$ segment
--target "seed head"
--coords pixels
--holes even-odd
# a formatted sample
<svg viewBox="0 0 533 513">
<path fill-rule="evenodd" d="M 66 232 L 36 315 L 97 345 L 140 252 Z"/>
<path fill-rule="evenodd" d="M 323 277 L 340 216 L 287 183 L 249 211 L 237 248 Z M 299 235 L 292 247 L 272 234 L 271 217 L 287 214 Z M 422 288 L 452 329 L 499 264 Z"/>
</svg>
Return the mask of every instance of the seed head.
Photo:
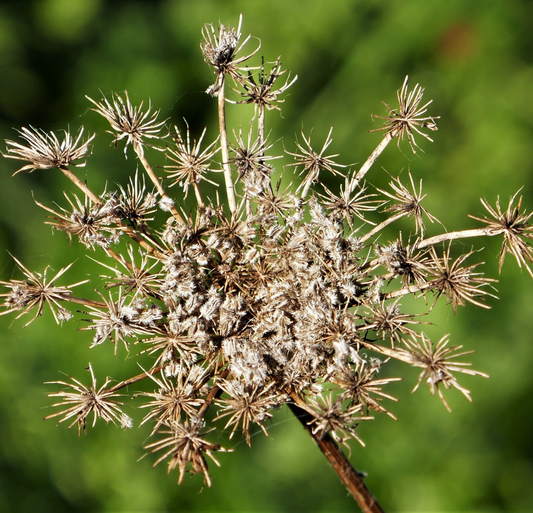
<svg viewBox="0 0 533 513">
<path fill-rule="evenodd" d="M 471 364 L 469 363 L 455 361 L 456 358 L 473 353 L 473 351 L 458 352 L 463 346 L 448 346 L 449 340 L 449 335 L 446 335 L 440 339 L 438 343 L 434 344 L 423 333 L 421 338 L 413 339 L 405 341 L 409 356 L 404 360 L 406 361 L 410 359 L 410 363 L 416 367 L 421 367 L 423 370 L 420 374 L 418 382 L 412 392 L 416 391 L 420 385 L 424 380 L 429 385 L 431 394 L 433 396 L 436 390 L 447 410 L 452 411 L 444 397 L 442 390 L 439 386 L 441 383 L 446 389 L 455 388 L 458 390 L 471 402 L 470 392 L 459 384 L 452 372 L 457 372 L 470 375 L 476 375 L 487 378 L 488 374 L 470 369 Z"/>
<path fill-rule="evenodd" d="M 156 121 L 160 111 L 152 112 L 151 104 L 145 112 L 142 111 L 143 103 L 142 101 L 139 106 L 135 107 L 131 104 L 127 91 L 125 91 L 124 98 L 116 93 L 112 97 L 112 102 L 104 97 L 99 103 L 87 96 L 85 97 L 97 107 L 93 110 L 101 115 L 108 120 L 112 129 L 111 133 L 115 135 L 114 144 L 117 145 L 118 141 L 126 140 L 124 151 L 127 156 L 127 147 L 131 144 L 135 152 L 144 156 L 144 147 L 147 143 L 146 139 L 161 139 L 160 132 L 166 121 Z"/>
<path fill-rule="evenodd" d="M 290 81 L 290 71 L 285 81 L 285 84 L 278 89 L 273 89 L 274 85 L 278 78 L 285 74 L 288 70 L 282 70 L 281 61 L 281 55 L 273 65 L 269 74 L 265 73 L 265 65 L 264 58 L 262 58 L 262 63 L 259 69 L 257 81 L 254 78 L 252 70 L 248 70 L 247 78 L 242 84 L 244 91 L 240 93 L 245 99 L 238 103 L 254 104 L 256 108 L 256 113 L 258 107 L 265 108 L 269 110 L 275 109 L 281 111 L 280 107 L 275 104 L 285 102 L 279 96 L 295 83 L 298 77 L 297 75 Z"/>
<path fill-rule="evenodd" d="M 242 82 L 243 79 L 239 65 L 253 56 L 260 48 L 259 42 L 257 48 L 247 55 L 239 57 L 237 55 L 250 39 L 250 35 L 240 42 L 241 37 L 242 13 L 239 19 L 239 24 L 237 29 L 227 27 L 221 23 L 217 34 L 213 24 L 206 24 L 202 30 L 203 41 L 200 45 L 205 61 L 213 67 L 217 77 L 216 83 L 209 87 L 206 92 L 214 96 L 217 96 L 223 81 L 226 74 L 230 76 L 235 82 Z"/>
<path fill-rule="evenodd" d="M 415 138 L 415 132 L 432 142 L 434 141 L 425 133 L 420 128 L 425 128 L 431 131 L 439 130 L 434 120 L 441 118 L 438 116 L 423 116 L 427 111 L 427 106 L 431 104 L 433 100 L 431 100 L 422 106 L 420 106 L 423 97 L 424 89 L 417 84 L 412 91 L 408 92 L 408 76 L 406 76 L 402 87 L 397 93 L 398 103 L 398 109 L 394 109 L 384 102 L 383 103 L 389 111 L 388 116 L 383 116 L 373 115 L 373 117 L 384 119 L 386 123 L 380 128 L 368 131 L 371 132 L 386 131 L 393 137 L 397 137 L 398 141 L 398 146 L 403 139 L 407 138 L 412 151 L 416 154 L 415 147 L 418 147 Z"/>
<path fill-rule="evenodd" d="M 61 381 L 48 382 L 51 384 L 57 384 L 62 385 L 74 391 L 65 391 L 48 394 L 48 397 L 61 397 L 62 401 L 51 405 L 54 407 L 70 405 L 65 409 L 47 416 L 44 420 L 63 415 L 59 423 L 74 419 L 69 426 L 69 430 L 74 424 L 78 424 L 78 436 L 80 436 L 82 428 L 86 435 L 86 424 L 88 416 L 92 413 L 93 417 L 92 427 L 94 427 L 98 418 L 102 418 L 107 423 L 111 422 L 115 423 L 117 422 L 123 427 L 128 428 L 132 426 L 132 421 L 127 415 L 123 413 L 120 407 L 122 404 L 112 398 L 121 396 L 111 388 L 107 388 L 110 382 L 109 377 L 100 388 L 97 388 L 97 382 L 91 365 L 90 363 L 88 369 L 91 375 L 91 386 L 86 386 L 71 376 L 72 383 Z"/>
<path fill-rule="evenodd" d="M 46 275 L 49 267 L 45 269 L 42 275 L 32 272 L 25 267 L 21 262 L 14 258 L 15 261 L 26 277 L 26 280 L 20 280 L 0 281 L 0 284 L 11 290 L 7 293 L 0 294 L 0 297 L 5 298 L 2 306 L 7 309 L 0 312 L 0 316 L 16 311 L 21 311 L 17 318 L 27 313 L 35 308 L 36 312 L 34 316 L 25 326 L 27 326 L 43 313 L 44 304 L 48 304 L 56 321 L 58 324 L 64 321 L 72 318 L 72 314 L 62 306 L 61 302 L 67 302 L 72 293 L 71 288 L 87 283 L 90 280 L 86 280 L 67 286 L 58 287 L 54 284 L 60 277 L 68 271 L 73 264 L 71 264 L 59 271 L 52 279 L 48 280 Z"/>
<path fill-rule="evenodd" d="M 510 199 L 507 209 L 504 213 L 501 209 L 499 199 L 497 200 L 495 209 L 484 199 L 480 200 L 492 218 L 468 216 L 486 224 L 488 229 L 496 233 L 503 233 L 504 237 L 504 241 L 499 256 L 499 268 L 500 274 L 502 269 L 506 254 L 509 253 L 515 257 L 519 266 L 524 265 L 529 274 L 533 277 L 533 271 L 530 266 L 533 261 L 533 250 L 530 244 L 523 239 L 533 240 L 533 227 L 529 222 L 533 214 L 533 212 L 527 213 L 526 211 L 520 212 L 522 200 L 522 196 L 519 197 L 516 206 L 514 203 L 520 191 L 517 191 Z"/>
<path fill-rule="evenodd" d="M 196 187 L 203 178 L 205 180 L 204 175 L 208 170 L 212 160 L 220 148 L 217 146 L 218 138 L 201 151 L 201 145 L 207 129 L 204 129 L 198 141 L 194 140 L 191 148 L 189 125 L 187 123 L 187 128 L 186 143 L 182 137 L 179 128 L 174 125 L 174 132 L 170 132 L 175 146 L 167 148 L 166 155 L 168 159 L 175 163 L 164 166 L 169 178 L 175 179 L 170 186 L 178 184 L 183 188 L 185 194 L 184 198 L 187 196 L 188 188 L 192 185 Z M 216 184 L 214 182 L 207 180 L 209 183 Z"/>
<path fill-rule="evenodd" d="M 85 167 L 85 161 L 75 164 L 74 163 L 81 160 L 90 155 L 89 145 L 96 135 L 94 134 L 82 142 L 83 127 L 80 128 L 77 136 L 74 140 L 69 131 L 64 131 L 64 136 L 61 142 L 53 132 L 48 133 L 30 126 L 30 129 L 24 127 L 16 132 L 27 142 L 27 146 L 11 140 L 6 140 L 7 154 L 3 154 L 4 157 L 30 162 L 16 171 L 14 175 L 22 171 L 27 171 L 31 172 L 37 169 L 67 168 L 72 164 L 78 167 Z"/>
</svg>

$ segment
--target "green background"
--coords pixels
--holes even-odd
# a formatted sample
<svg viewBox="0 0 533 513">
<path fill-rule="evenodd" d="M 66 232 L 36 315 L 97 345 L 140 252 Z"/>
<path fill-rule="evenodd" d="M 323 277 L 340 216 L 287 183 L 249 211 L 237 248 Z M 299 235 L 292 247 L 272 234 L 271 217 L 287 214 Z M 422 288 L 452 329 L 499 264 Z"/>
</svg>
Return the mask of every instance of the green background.
<svg viewBox="0 0 533 513">
<path fill-rule="evenodd" d="M 283 116 L 269 111 L 266 122 L 277 152 L 293 151 L 295 134 L 313 128 L 313 140 L 318 148 L 333 125 L 332 153 L 340 153 L 339 162 L 359 165 L 380 141 L 380 135 L 365 132 L 380 125 L 370 114 L 386 114 L 381 101 L 392 104 L 405 75 L 425 86 L 431 114 L 442 116 L 432 144 L 418 137 L 424 152 L 414 156 L 405 144 L 400 152 L 392 143 L 369 174 L 369 183 L 382 187 L 402 170 L 424 179 L 425 205 L 449 230 L 478 226 L 466 214 L 482 215 L 481 196 L 492 202 L 501 194 L 502 204 L 523 185 L 524 205 L 533 209 L 533 3 L 515 0 L 405 0 L 401 1 L 295 0 L 216 1 L 4 0 L 0 3 L 0 138 L 15 139 L 14 127 L 33 125 L 48 131 L 82 126 L 99 133 L 86 169 L 80 173 L 96 191 L 126 181 L 138 164 L 111 147 L 104 121 L 91 111 L 85 98 L 127 89 L 133 102 L 149 101 L 175 124 L 186 117 L 196 137 L 207 124 L 209 141 L 216 136 L 216 102 L 204 93 L 214 78 L 199 51 L 203 23 L 237 24 L 239 13 L 244 13 L 243 32 L 262 39 L 261 55 L 271 62 L 281 53 L 284 65 L 300 76 L 283 105 Z M 268 427 L 271 438 L 254 437 L 251 450 L 237 438 L 230 443 L 235 453 L 220 455 L 221 469 L 211 465 L 213 487 L 202 491 L 200 476 L 187 477 L 179 488 L 176 475 L 167 476 L 164 464 L 152 470 L 153 457 L 141 458 L 149 426 L 126 431 L 99 423 L 86 438 L 42 418 L 51 412 L 45 393 L 58 390 L 42 382 L 64 379 L 61 371 L 87 382 L 86 364 L 91 360 L 101 381 L 107 374 L 118 380 L 136 372 L 136 360 L 121 350 L 115 358 L 109 344 L 88 351 L 92 334 L 79 331 L 79 317 L 59 329 L 49 313 L 25 329 L 23 319 L 0 317 L 0 510 L 8 512 L 117 511 L 354 511 L 356 506 L 300 425 L 285 410 L 278 413 Z M 369 473 L 367 483 L 387 511 L 533 511 L 533 281 L 508 256 L 492 309 L 460 308 L 456 317 L 441 300 L 426 330 L 436 339 L 450 332 L 452 342 L 474 350 L 473 367 L 491 375 L 490 379 L 464 377 L 459 381 L 472 390 L 473 404 L 454 391 L 448 393 L 452 415 L 424 388 L 411 395 L 418 372 L 397 365 L 385 372 L 405 378 L 387 389 L 401 401 L 388 405 L 399 421 L 383 416 L 358 428 L 367 448 L 353 446 L 352 461 L 356 468 Z M 58 269 L 76 260 L 69 283 L 103 271 L 84 255 L 83 247 L 43 225 L 45 214 L 33 201 L 66 204 L 61 191 L 73 189 L 55 170 L 12 176 L 18 162 L 5 160 L 0 163 L 0 279 L 21 278 L 8 252 L 33 270 Z M 488 276 L 496 276 L 500 240 L 477 241 Z M 228 106 L 230 126 L 247 128 L 250 109 Z M 139 422 L 139 412 L 127 401 L 125 410 Z M 462 241 L 455 249 L 468 251 L 476 241 Z M 420 306 L 404 300 L 404 310 Z M 442 230 L 437 224 L 428 228 L 429 234 Z M 161 156 L 149 154 L 157 165 Z M 388 233 L 396 237 L 398 226 Z"/>
</svg>

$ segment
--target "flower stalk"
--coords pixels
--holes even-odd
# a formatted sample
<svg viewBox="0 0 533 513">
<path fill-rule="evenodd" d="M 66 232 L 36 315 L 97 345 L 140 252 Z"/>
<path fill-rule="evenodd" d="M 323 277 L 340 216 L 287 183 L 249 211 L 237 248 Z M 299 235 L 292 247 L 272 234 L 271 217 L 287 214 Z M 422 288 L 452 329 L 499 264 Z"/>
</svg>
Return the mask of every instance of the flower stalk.
<svg viewBox="0 0 533 513">
<path fill-rule="evenodd" d="M 225 76 L 222 74 L 219 80 L 218 98 L 218 115 L 220 138 L 220 144 L 226 191 L 229 208 L 232 216 L 235 214 L 237 208 L 236 203 L 233 179 L 232 178 L 232 172 L 230 164 L 230 160 L 227 133 L 225 107 Z"/>
<path fill-rule="evenodd" d="M 349 461 L 329 434 L 319 437 L 312 433 L 312 429 L 309 424 L 313 417 L 306 411 L 295 404 L 290 403 L 289 407 L 295 416 L 302 424 L 317 446 L 321 451 L 332 468 L 346 488 L 348 492 L 352 495 L 363 513 L 383 513 L 383 510 L 366 485 L 363 480 L 363 475 L 355 470 Z"/>
</svg>

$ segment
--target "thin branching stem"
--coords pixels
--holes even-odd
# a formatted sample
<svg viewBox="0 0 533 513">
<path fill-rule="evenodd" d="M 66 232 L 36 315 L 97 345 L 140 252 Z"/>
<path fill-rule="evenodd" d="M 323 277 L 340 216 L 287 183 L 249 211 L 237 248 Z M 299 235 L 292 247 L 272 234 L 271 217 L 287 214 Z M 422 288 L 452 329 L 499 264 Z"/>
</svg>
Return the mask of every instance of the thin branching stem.
<svg viewBox="0 0 533 513">
<path fill-rule="evenodd" d="M 236 212 L 236 202 L 230 162 L 226 123 L 225 104 L 225 75 L 222 74 L 219 79 L 220 88 L 218 92 L 218 114 L 222 162 L 226 189 L 229 208 L 232 215 Z"/>
<path fill-rule="evenodd" d="M 198 205 L 198 207 L 202 209 L 205 208 L 205 203 L 202 196 L 198 183 L 193 183 L 193 187 Z"/>
<path fill-rule="evenodd" d="M 371 167 L 387 146 L 392 140 L 394 136 L 387 132 L 381 141 L 365 162 L 361 167 L 357 173 L 352 179 L 351 185 L 353 188 L 358 184 L 359 184 Z"/>
<path fill-rule="evenodd" d="M 392 216 L 376 226 L 365 234 L 361 236 L 360 241 L 362 243 L 364 243 L 387 226 L 391 224 L 397 220 L 403 217 L 408 213 L 404 212 L 398 212 Z"/>
<path fill-rule="evenodd" d="M 106 308 L 106 304 L 104 302 L 71 296 L 65 296 L 63 299 L 68 302 L 78 304 L 95 308 L 102 308 L 100 309 Z"/>
<path fill-rule="evenodd" d="M 393 299 L 405 296 L 411 294 L 415 294 L 426 290 L 430 290 L 434 285 L 430 282 L 414 285 L 410 285 L 397 290 L 381 294 L 380 296 L 381 300 Z"/>
<path fill-rule="evenodd" d="M 97 195 L 92 192 L 87 185 L 74 174 L 67 166 L 62 166 L 59 168 L 65 176 L 70 180 L 88 197 L 92 200 L 95 205 L 101 205 L 101 202 Z"/>
<path fill-rule="evenodd" d="M 402 361 L 405 363 L 412 363 L 412 359 L 406 351 L 400 351 L 394 348 L 383 346 L 365 340 L 361 340 L 360 344 L 367 349 L 371 350 L 379 354 L 388 358 L 391 358 Z"/>
<path fill-rule="evenodd" d="M 265 106 L 262 102 L 257 106 L 258 112 L 258 146 L 260 149 L 260 153 L 262 157 L 264 155 L 265 137 Z"/>
<path fill-rule="evenodd" d="M 197 419 L 202 419 L 205 415 L 209 409 L 214 400 L 220 396 L 223 392 L 221 388 L 215 383 L 211 389 L 206 397 L 204 402 L 200 408 L 197 414 Z M 225 379 L 229 375 L 230 371 L 226 368 L 219 374 L 219 379 Z"/>
<path fill-rule="evenodd" d="M 156 188 L 162 199 L 163 198 L 169 198 L 159 179 L 154 172 L 151 166 L 145 156 L 142 150 L 136 150 L 137 155 L 149 177 Z M 185 222 L 173 203 L 170 210 L 174 218 L 181 223 Z"/>
<path fill-rule="evenodd" d="M 113 386 L 109 390 L 110 392 L 114 392 L 133 384 L 141 381 L 160 372 L 165 368 L 166 365 L 167 364 L 155 367 L 149 370 L 120 382 Z"/>
<path fill-rule="evenodd" d="M 486 236 L 496 236 L 504 233 L 504 229 L 497 230 L 493 228 L 479 228 L 477 229 L 472 229 L 445 233 L 438 235 L 416 242 L 413 246 L 417 249 L 421 249 L 438 244 L 443 242 L 466 238 Z"/>
</svg>

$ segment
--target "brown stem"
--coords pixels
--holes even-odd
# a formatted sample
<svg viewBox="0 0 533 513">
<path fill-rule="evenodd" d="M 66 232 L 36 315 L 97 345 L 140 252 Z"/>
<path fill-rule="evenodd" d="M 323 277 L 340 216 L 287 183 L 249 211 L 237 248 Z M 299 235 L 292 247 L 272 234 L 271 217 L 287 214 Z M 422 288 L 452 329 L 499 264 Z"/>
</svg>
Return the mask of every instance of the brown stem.
<svg viewBox="0 0 533 513">
<path fill-rule="evenodd" d="M 142 247 L 146 252 L 155 257 L 159 259 L 165 258 L 164 254 L 160 252 L 151 245 L 142 237 L 130 227 L 122 224 L 121 228 L 128 236 Z"/>
<path fill-rule="evenodd" d="M 109 389 L 110 392 L 114 392 L 132 384 L 143 380 L 150 376 L 159 373 L 166 365 L 166 364 L 154 368 L 148 371 L 146 371 L 140 374 L 118 383 Z"/>
<path fill-rule="evenodd" d="M 200 408 L 197 414 L 197 418 L 200 419 L 204 417 L 212 403 L 215 398 L 219 397 L 222 392 L 222 390 L 215 384 L 210 391 L 207 396 L 204 402 Z M 226 378 L 229 374 L 230 370 L 227 368 L 219 375 L 218 379 L 222 379 Z"/>
<path fill-rule="evenodd" d="M 198 205 L 199 208 L 201 209 L 205 208 L 205 203 L 204 203 L 200 188 L 199 187 L 198 183 L 193 183 L 193 186 Z"/>
<path fill-rule="evenodd" d="M 260 153 L 262 157 L 264 155 L 265 135 L 265 107 L 263 103 L 258 104 L 258 134 Z"/>
<path fill-rule="evenodd" d="M 408 364 L 412 366 L 416 366 L 421 367 L 420 362 L 415 359 L 417 358 L 407 351 L 401 348 L 392 348 L 379 345 L 365 340 L 361 340 L 360 343 L 363 347 L 376 352 L 384 356 L 390 357 Z"/>
<path fill-rule="evenodd" d="M 356 471 L 352 466 L 349 461 L 329 434 L 327 434 L 321 438 L 312 433 L 312 429 L 308 423 L 313 420 L 313 416 L 300 406 L 293 403 L 288 403 L 289 408 L 298 419 L 319 448 L 323 453 L 331 466 L 349 492 L 357 502 L 363 513 L 384 513 L 382 508 L 373 496 L 362 479 L 361 474 Z"/>
</svg>

